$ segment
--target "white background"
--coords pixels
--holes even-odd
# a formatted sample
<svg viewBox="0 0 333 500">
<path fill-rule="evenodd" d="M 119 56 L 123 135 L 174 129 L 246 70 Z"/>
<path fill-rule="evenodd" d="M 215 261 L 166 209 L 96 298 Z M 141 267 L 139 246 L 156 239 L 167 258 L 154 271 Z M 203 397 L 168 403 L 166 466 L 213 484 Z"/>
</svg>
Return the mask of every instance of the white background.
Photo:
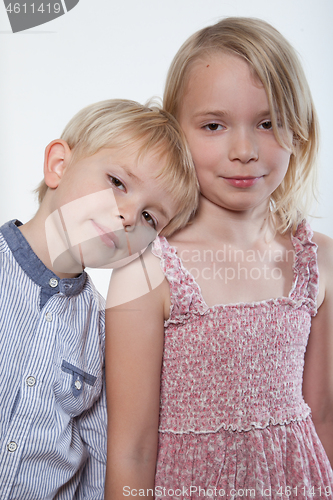
<svg viewBox="0 0 333 500">
<path fill-rule="evenodd" d="M 246 16 L 262 18 L 275 26 L 292 43 L 299 53 L 309 81 L 320 120 L 322 144 L 320 162 L 320 201 L 315 214 L 320 217 L 312 221 L 313 228 L 333 237 L 333 166 L 329 155 L 332 141 L 333 5 L 333 0 L 108 0 L 80 0 L 79 4 L 68 13 L 53 21 L 24 32 L 12 34 L 3 1 L 0 8 L 0 224 L 16 217 L 26 223 L 38 208 L 32 191 L 42 178 L 43 155 L 45 146 L 60 135 L 68 120 L 84 106 L 103 99 L 116 98 L 127 98 L 143 102 L 153 96 L 162 96 L 167 69 L 178 48 L 193 32 L 226 16 Z M 105 295 L 108 279 L 107 271 L 92 271 L 91 275 Z"/>
</svg>

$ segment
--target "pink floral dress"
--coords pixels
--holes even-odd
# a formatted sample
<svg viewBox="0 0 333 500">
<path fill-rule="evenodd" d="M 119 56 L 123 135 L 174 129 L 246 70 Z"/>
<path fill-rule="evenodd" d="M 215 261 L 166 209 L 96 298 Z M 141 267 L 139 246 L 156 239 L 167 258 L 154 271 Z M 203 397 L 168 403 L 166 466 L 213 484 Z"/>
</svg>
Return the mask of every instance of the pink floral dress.
<svg viewBox="0 0 333 500">
<path fill-rule="evenodd" d="M 312 231 L 305 222 L 300 224 L 292 241 L 295 253 L 293 284 L 289 296 L 252 303 L 241 303 L 208 307 L 194 278 L 183 266 L 174 248 L 162 237 L 155 240 L 152 252 L 161 259 L 161 267 L 170 284 L 171 296 L 171 314 L 165 325 L 165 344 L 162 370 L 158 460 L 155 485 L 156 499 L 203 498 L 229 499 L 236 498 L 276 499 L 306 499 L 333 498 L 333 472 L 310 417 L 310 409 L 302 398 L 302 378 L 305 352 L 312 318 L 316 313 L 316 300 L 318 288 L 317 246 L 311 241 Z"/>
</svg>

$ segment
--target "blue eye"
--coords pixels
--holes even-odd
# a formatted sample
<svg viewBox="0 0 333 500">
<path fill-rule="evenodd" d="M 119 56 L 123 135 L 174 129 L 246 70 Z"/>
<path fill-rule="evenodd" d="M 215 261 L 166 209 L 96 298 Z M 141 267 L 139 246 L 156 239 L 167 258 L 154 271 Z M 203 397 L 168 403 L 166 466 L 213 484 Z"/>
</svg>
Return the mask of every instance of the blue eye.
<svg viewBox="0 0 333 500">
<path fill-rule="evenodd" d="M 112 184 L 119 189 L 123 191 L 127 190 L 126 189 L 123 183 L 117 178 L 113 176 L 109 175 L 109 178 Z"/>
<path fill-rule="evenodd" d="M 142 215 L 145 221 L 149 224 L 155 229 L 156 229 L 156 223 L 154 219 L 152 217 L 148 212 L 144 211 L 143 213 L 142 211 Z"/>
</svg>

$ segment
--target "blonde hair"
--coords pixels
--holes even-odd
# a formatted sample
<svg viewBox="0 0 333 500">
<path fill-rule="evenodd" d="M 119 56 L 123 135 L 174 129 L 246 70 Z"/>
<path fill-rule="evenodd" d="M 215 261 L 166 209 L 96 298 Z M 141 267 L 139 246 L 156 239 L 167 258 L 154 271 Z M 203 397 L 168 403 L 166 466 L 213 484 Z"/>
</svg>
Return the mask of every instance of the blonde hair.
<svg viewBox="0 0 333 500">
<path fill-rule="evenodd" d="M 197 207 L 199 189 L 194 167 L 184 134 L 175 118 L 167 112 L 156 107 L 144 106 L 134 101 L 115 99 L 95 103 L 79 111 L 68 124 L 61 135 L 61 139 L 66 141 L 73 154 L 71 163 L 81 158 L 91 156 L 103 148 L 124 148 L 138 145 L 138 155 L 140 156 L 152 150 L 157 153 L 164 166 L 156 171 L 156 178 L 160 178 L 162 184 L 168 192 L 172 194 L 178 209 L 178 213 L 163 230 L 161 234 L 167 236 L 184 226 L 194 214 Z M 36 190 L 40 204 L 48 188 L 43 180 Z"/>
<path fill-rule="evenodd" d="M 274 28 L 263 20 L 238 17 L 230 17 L 197 32 L 186 41 L 175 56 L 168 73 L 164 96 L 164 109 L 176 117 L 179 115 L 181 103 L 185 92 L 193 63 L 205 57 L 222 52 L 241 57 L 246 60 L 253 72 L 263 84 L 268 98 L 275 137 L 280 145 L 292 152 L 287 173 L 281 184 L 271 195 L 270 204 L 271 223 L 282 233 L 291 228 L 295 230 L 299 222 L 305 217 L 316 194 L 316 164 L 319 141 L 319 129 L 317 117 L 310 91 L 304 72 L 294 49 L 284 37 Z M 286 132 L 289 128 L 293 134 L 292 141 L 288 140 Z"/>
</svg>

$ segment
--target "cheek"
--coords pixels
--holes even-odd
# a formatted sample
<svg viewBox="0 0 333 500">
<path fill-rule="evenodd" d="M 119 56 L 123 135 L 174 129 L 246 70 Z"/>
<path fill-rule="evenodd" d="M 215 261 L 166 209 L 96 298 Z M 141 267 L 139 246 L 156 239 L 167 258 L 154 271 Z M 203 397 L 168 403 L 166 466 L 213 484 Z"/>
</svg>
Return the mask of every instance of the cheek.
<svg viewBox="0 0 333 500">
<path fill-rule="evenodd" d="M 198 177 L 202 173 L 214 171 L 219 164 L 222 157 L 221 151 L 213 144 L 205 144 L 201 146 L 199 142 L 195 147 L 191 148 L 190 149 L 196 170 Z"/>
<path fill-rule="evenodd" d="M 189 127 L 183 126 L 183 128 L 188 144 L 193 161 L 197 169 L 203 168 L 207 159 L 207 153 L 210 150 L 207 148 L 205 143 L 200 136 L 195 128 L 195 130 Z"/>
<path fill-rule="evenodd" d="M 276 169 L 282 181 L 287 172 L 289 166 L 290 158 L 291 154 L 287 151 L 283 149 L 280 148 L 275 157 L 277 161 L 276 162 Z"/>
<path fill-rule="evenodd" d="M 279 182 L 280 185 L 288 169 L 289 164 L 290 160 L 291 152 L 281 147 L 275 139 L 271 138 L 265 142 L 261 143 L 261 147 L 260 151 L 259 158 L 267 167 L 271 174 L 271 179 Z"/>
</svg>

